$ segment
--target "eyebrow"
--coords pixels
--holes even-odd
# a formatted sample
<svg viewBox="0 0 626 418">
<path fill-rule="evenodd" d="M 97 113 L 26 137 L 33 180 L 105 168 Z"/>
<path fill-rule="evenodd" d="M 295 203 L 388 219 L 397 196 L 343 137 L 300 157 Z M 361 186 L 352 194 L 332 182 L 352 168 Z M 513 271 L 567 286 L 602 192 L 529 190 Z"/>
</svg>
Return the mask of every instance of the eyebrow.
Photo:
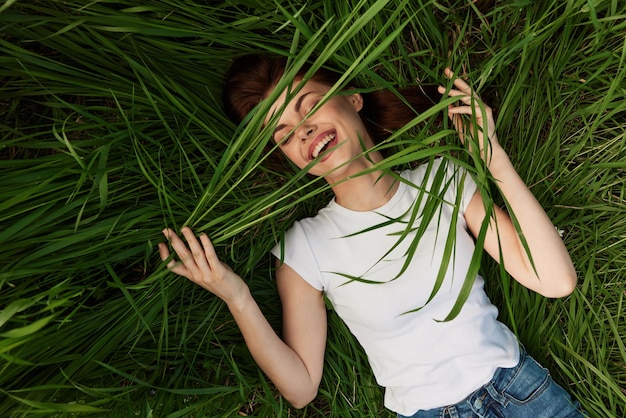
<svg viewBox="0 0 626 418">
<path fill-rule="evenodd" d="M 302 94 L 298 99 L 295 104 L 295 111 L 299 113 L 304 99 L 308 95 L 313 93 L 313 91 L 309 91 L 309 92 Z M 279 125 L 275 128 L 274 133 L 275 134 L 282 129 L 283 129 L 287 126 L 284 124 L 280 124 L 282 125 Z"/>
<path fill-rule="evenodd" d="M 302 94 L 297 101 L 295 105 L 295 108 L 296 112 L 300 112 L 300 109 L 303 101 L 305 97 L 314 92 L 310 91 L 309 92 Z"/>
</svg>

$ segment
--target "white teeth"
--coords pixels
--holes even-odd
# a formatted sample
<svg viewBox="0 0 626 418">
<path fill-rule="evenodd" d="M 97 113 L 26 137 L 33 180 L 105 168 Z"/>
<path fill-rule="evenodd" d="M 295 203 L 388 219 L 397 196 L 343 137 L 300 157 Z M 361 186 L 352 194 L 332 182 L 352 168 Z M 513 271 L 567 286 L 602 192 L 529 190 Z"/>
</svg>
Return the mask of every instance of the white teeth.
<svg viewBox="0 0 626 418">
<path fill-rule="evenodd" d="M 331 133 L 324 137 L 315 147 L 311 155 L 313 157 L 311 158 L 316 158 L 324 147 L 325 146 L 334 139 L 335 139 L 336 134 L 335 133 Z"/>
</svg>

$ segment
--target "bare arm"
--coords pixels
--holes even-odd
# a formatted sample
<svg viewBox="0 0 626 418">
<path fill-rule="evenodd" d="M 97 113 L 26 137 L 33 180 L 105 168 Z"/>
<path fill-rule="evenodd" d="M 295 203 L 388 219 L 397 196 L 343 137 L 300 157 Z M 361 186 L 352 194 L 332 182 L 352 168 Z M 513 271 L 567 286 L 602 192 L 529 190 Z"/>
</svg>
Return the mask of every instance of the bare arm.
<svg viewBox="0 0 626 418">
<path fill-rule="evenodd" d="M 309 380 L 302 388 L 293 388 L 302 390 L 303 399 L 299 402 L 292 401 L 293 406 L 299 407 L 304 406 L 316 396 L 322 375 L 327 332 L 327 320 L 325 303 L 321 292 L 311 286 L 286 264 L 281 264 L 276 271 L 277 286 L 281 298 L 283 313 L 283 339 L 299 356 L 306 369 Z"/>
<path fill-rule="evenodd" d="M 516 280 L 526 287 L 548 297 L 561 297 L 570 294 L 576 286 L 576 273 L 568 252 L 561 238 L 543 209 L 516 171 L 497 139 L 494 129 L 494 122 L 491 108 L 482 103 L 463 80 L 455 79 L 454 84 L 457 89 L 449 92 L 449 96 L 458 96 L 463 105 L 449 107 L 449 114 L 461 136 L 478 134 L 477 142 L 488 168 L 509 206 L 510 211 L 515 215 L 532 256 L 532 263 L 509 216 L 499 208 L 494 208 L 484 246 L 486 251 L 499 262 L 503 262 L 506 269 Z M 481 195 L 477 191 L 466 208 L 465 217 L 468 228 L 476 236 L 486 215 Z M 468 115 L 481 129 L 474 130 L 474 125 L 464 125 L 460 115 Z M 454 78 L 451 71 L 447 69 L 446 76 Z M 484 141 L 484 134 L 490 139 Z M 499 255 L 502 248 L 502 261 Z"/>
<path fill-rule="evenodd" d="M 279 268 L 277 279 L 285 318 L 285 341 L 281 340 L 262 313 L 244 281 L 225 264 L 219 260 L 209 239 L 205 234 L 200 234 L 200 242 L 189 228 L 183 228 L 182 232 L 190 248 L 171 230 L 164 231 L 181 262 L 172 261 L 167 265 L 170 270 L 189 279 L 218 296 L 226 303 L 240 329 L 252 356 L 285 398 L 295 407 L 302 408 L 316 396 L 321 376 L 326 335 L 326 315 L 324 303 L 320 292 L 314 289 L 290 269 Z M 160 256 L 165 261 L 170 255 L 166 244 L 160 243 L 159 248 Z"/>
</svg>

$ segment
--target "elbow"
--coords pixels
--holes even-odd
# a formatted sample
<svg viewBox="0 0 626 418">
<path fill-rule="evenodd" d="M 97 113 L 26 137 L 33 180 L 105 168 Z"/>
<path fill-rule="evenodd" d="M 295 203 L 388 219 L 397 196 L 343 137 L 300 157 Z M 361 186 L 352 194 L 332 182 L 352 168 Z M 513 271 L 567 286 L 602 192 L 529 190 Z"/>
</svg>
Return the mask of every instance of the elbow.
<svg viewBox="0 0 626 418">
<path fill-rule="evenodd" d="M 296 409 L 301 409 L 305 407 L 314 400 L 317 395 L 318 391 L 318 387 L 308 388 L 309 389 L 302 388 L 295 393 L 291 394 L 288 396 L 284 394 L 283 395 L 288 402 Z"/>
<path fill-rule="evenodd" d="M 560 295 L 556 297 L 564 297 L 568 296 L 573 293 L 576 288 L 577 284 L 577 278 L 575 274 L 562 286 Z"/>
<path fill-rule="evenodd" d="M 577 278 L 576 274 L 573 270 L 565 274 L 564 274 L 560 280 L 544 292 L 542 292 L 543 296 L 551 298 L 563 298 L 568 296 L 573 293 L 576 287 L 577 283 Z"/>
<path fill-rule="evenodd" d="M 298 409 L 302 409 L 308 405 L 312 400 L 313 399 L 306 401 L 289 401 L 289 402 L 294 408 Z"/>
</svg>

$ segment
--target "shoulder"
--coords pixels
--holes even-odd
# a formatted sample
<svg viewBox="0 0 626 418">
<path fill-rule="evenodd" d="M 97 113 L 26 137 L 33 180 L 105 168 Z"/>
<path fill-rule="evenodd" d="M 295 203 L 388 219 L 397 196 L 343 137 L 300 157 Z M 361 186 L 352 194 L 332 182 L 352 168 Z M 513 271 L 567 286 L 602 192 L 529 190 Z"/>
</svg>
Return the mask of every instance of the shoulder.
<svg viewBox="0 0 626 418">
<path fill-rule="evenodd" d="M 430 160 L 423 162 L 415 167 L 403 170 L 400 174 L 402 177 L 408 180 L 419 180 L 431 177 L 440 170 L 448 171 L 450 168 L 454 168 L 456 164 L 445 158 L 440 156 Z"/>
<path fill-rule="evenodd" d="M 295 273 L 316 290 L 321 291 L 324 287 L 324 283 L 319 266 L 320 249 L 324 249 L 327 242 L 332 230 L 332 226 L 325 220 L 329 217 L 323 215 L 326 208 L 319 211 L 317 215 L 299 220 L 294 222 L 290 228 L 286 230 L 280 240 L 272 249 L 272 254 L 279 260 L 280 264 L 288 265 L 288 268 L 282 268 L 282 274 L 286 271 Z M 285 276 L 291 277 L 292 273 Z"/>
<path fill-rule="evenodd" d="M 333 200 L 324 207 L 318 211 L 315 215 L 303 218 L 294 222 L 290 228 L 285 233 L 285 240 L 301 240 L 308 236 L 311 237 L 326 233 L 336 219 L 342 215 Z"/>
<path fill-rule="evenodd" d="M 437 157 L 437 158 L 424 162 L 413 168 L 404 170 L 398 174 L 411 185 L 421 188 L 431 189 L 438 184 L 445 183 L 451 178 L 458 169 L 458 167 L 451 161 L 442 157 Z"/>
<path fill-rule="evenodd" d="M 459 202 L 463 209 L 467 207 L 477 188 L 476 184 L 470 172 L 461 163 L 454 159 L 446 157 L 438 157 L 419 165 L 413 169 L 405 170 L 400 174 L 403 178 L 417 189 L 422 189 L 430 194 L 434 194 L 439 196 L 449 203 Z"/>
</svg>

